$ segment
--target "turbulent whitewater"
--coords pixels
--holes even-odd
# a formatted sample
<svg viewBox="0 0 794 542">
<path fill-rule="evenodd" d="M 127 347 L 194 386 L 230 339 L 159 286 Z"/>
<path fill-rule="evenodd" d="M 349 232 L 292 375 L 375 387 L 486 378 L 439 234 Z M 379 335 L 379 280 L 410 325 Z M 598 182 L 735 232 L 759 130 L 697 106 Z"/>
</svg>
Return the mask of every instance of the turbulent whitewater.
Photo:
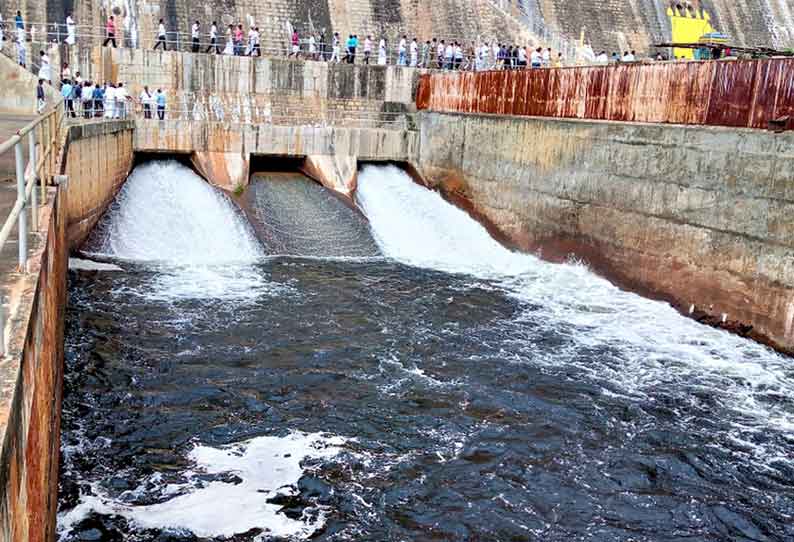
<svg viewBox="0 0 794 542">
<path fill-rule="evenodd" d="M 135 167 L 107 212 L 89 238 L 85 251 L 96 255 L 109 256 L 120 259 L 159 262 L 182 265 L 250 262 L 262 256 L 263 251 L 244 217 L 227 196 L 207 183 L 187 167 L 175 161 L 154 161 Z"/>
<path fill-rule="evenodd" d="M 743 540 L 786 541 L 794 539 L 794 373 L 790 361 L 757 344 L 681 317 L 670 306 L 624 292 L 577 263 L 558 265 L 504 249 L 473 219 L 393 167 L 367 167 L 360 172 L 357 199 L 382 258 L 260 257 L 283 251 L 252 242 L 211 251 L 176 274 L 190 278 L 193 269 L 208 269 L 234 279 L 175 287 L 173 270 L 144 245 L 149 227 L 111 229 L 103 242 L 125 258 L 104 269 L 81 263 L 70 271 L 59 518 L 61 540 L 214 541 L 326 540 L 330 541 L 475 540 L 604 541 Z M 264 228 L 273 214 L 282 246 L 324 251 L 324 244 L 289 238 L 319 218 L 301 216 L 319 197 L 291 184 L 259 202 Z M 200 234 L 183 246 L 212 247 L 211 232 L 249 231 L 231 202 L 212 193 L 224 216 L 208 211 L 188 217 L 178 208 L 165 208 L 150 220 L 186 224 Z M 355 248 L 363 237 L 332 230 L 326 242 Z M 123 201 L 132 209 L 151 197 L 152 188 Z M 297 202 L 287 214 L 277 215 L 278 201 Z"/>
</svg>

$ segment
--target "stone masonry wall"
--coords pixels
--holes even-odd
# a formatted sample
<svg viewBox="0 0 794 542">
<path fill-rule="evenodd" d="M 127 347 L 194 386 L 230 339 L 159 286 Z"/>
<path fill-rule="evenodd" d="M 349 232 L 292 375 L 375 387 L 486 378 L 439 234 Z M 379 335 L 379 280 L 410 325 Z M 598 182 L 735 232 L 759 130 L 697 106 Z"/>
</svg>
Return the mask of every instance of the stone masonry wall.
<svg viewBox="0 0 794 542">
<path fill-rule="evenodd" d="M 420 113 L 421 138 L 418 170 L 427 180 L 489 222 L 507 242 L 525 251 L 540 251 L 544 257 L 564 259 L 572 253 L 625 287 L 670 301 L 677 309 L 711 323 L 725 326 L 788 351 L 794 351 L 794 182 L 794 133 L 779 134 L 753 130 L 432 113 Z"/>
<path fill-rule="evenodd" d="M 115 122 L 72 126 L 69 132 L 64 171 L 69 179 L 69 194 L 67 210 L 69 246 L 73 248 L 79 246 L 99 219 L 122 185 L 132 167 L 134 159 L 133 146 L 133 134 L 134 124 L 130 121 L 117 121 Z"/>
<path fill-rule="evenodd" d="M 328 37 L 336 30 L 344 37 L 351 33 L 386 37 L 392 46 L 402 34 L 428 39 L 432 36 L 469 42 L 476 38 L 524 42 L 547 36 L 560 35 L 569 41 L 578 40 L 582 32 L 594 48 L 612 51 L 631 49 L 647 51 L 654 42 L 671 40 L 671 26 L 666 11 L 674 0 L 521 0 L 532 19 L 522 24 L 506 10 L 496 8 L 494 4 L 511 7 L 518 0 L 227 0 L 217 3 L 198 3 L 193 0 L 7 0 L 1 9 L 7 20 L 20 7 L 28 21 L 63 23 L 67 11 L 73 10 L 79 23 L 101 28 L 108 14 L 113 13 L 121 23 L 120 32 L 125 43 L 151 47 L 158 19 L 164 18 L 169 29 L 187 34 L 192 20 L 199 19 L 207 27 L 215 19 L 223 29 L 230 23 L 258 24 L 270 46 L 285 50 L 290 22 L 303 33 L 325 31 Z M 707 10 L 716 29 L 729 35 L 734 43 L 740 45 L 762 45 L 786 48 L 794 47 L 794 0 L 689 0 L 678 4 L 690 4 Z"/>
</svg>

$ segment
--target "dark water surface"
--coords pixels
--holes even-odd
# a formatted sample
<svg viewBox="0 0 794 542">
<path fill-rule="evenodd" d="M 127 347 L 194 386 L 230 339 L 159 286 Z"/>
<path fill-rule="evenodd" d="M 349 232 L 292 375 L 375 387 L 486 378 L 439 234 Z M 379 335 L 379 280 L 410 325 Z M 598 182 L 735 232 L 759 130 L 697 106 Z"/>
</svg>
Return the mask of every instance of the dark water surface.
<svg viewBox="0 0 794 542">
<path fill-rule="evenodd" d="M 60 509 L 63 540 L 185 541 L 190 540 L 270 540 L 266 526 L 235 535 L 195 536 L 185 529 L 137 525 L 132 509 L 166 502 L 197 487 L 244 486 L 236 472 L 197 474 L 189 453 L 198 445 L 216 448 L 261 437 L 321 433 L 346 440 L 335 455 L 307 460 L 294 489 L 275 501 L 286 517 L 308 521 L 325 518 L 313 539 L 332 541 L 452 540 L 541 541 L 794 540 L 794 441 L 788 428 L 754 430 L 758 417 L 743 416 L 704 380 L 655 378 L 641 390 L 628 388 L 619 376 L 626 356 L 621 346 L 576 340 L 589 331 L 553 321 L 547 307 L 522 301 L 489 280 L 410 267 L 389 261 L 324 261 L 281 258 L 250 266 L 235 299 L 161 295 L 164 271 L 153 266 L 124 263 L 125 272 L 70 272 Z M 768 411 L 792 412 L 792 397 L 769 389 L 751 396 Z M 726 386 L 752 386 L 725 376 Z"/>
</svg>

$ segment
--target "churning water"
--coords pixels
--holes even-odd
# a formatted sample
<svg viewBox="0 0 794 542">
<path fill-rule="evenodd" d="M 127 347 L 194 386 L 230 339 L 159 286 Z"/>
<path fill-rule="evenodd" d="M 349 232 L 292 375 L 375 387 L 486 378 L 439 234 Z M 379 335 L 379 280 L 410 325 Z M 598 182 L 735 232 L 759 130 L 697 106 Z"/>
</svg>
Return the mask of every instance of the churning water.
<svg viewBox="0 0 794 542">
<path fill-rule="evenodd" d="M 476 222 L 393 167 L 367 167 L 360 173 L 358 199 L 383 257 L 351 260 L 261 256 L 279 251 L 254 241 L 231 201 L 206 185 L 181 193 L 210 202 L 202 213 L 184 213 L 180 202 L 145 216 L 180 229 L 181 240 L 160 240 L 162 250 L 142 246 L 155 225 L 119 227 L 121 218 L 162 188 L 153 185 L 133 198 L 130 184 L 104 223 L 104 246 L 140 246 L 135 251 L 99 250 L 122 260 L 113 271 L 72 270 L 67 326 L 67 362 L 59 523 L 61 540 L 187 541 L 192 540 L 540 540 L 545 541 L 794 540 L 794 372 L 789 361 L 756 344 L 682 318 L 668 306 L 623 292 L 576 264 L 554 265 L 503 249 Z M 216 261 L 210 251 L 189 266 L 162 265 L 169 255 L 213 246 L 231 230 Z M 195 277 L 197 267 L 227 278 L 213 287 L 186 287 L 180 276 Z M 159 165 L 185 176 L 180 166 Z M 298 217 L 309 202 L 294 206 Z M 224 257 L 241 250 L 249 257 Z"/>
</svg>

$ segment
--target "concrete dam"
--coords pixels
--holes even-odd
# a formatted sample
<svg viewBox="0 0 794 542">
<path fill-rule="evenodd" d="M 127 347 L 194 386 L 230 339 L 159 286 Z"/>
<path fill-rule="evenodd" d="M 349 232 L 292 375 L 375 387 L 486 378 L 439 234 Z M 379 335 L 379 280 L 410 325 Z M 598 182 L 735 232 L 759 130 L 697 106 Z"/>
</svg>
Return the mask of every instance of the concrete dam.
<svg viewBox="0 0 794 542">
<path fill-rule="evenodd" d="M 235 58 L 90 47 L 76 52 L 87 78 L 128 80 L 134 94 L 147 82 L 167 88 L 173 108 L 165 119 L 67 119 L 57 103 L 0 150 L 18 148 L 5 214 L 17 212 L 4 246 L 4 309 L 0 539 L 50 541 L 541 540 L 545 541 L 790 540 L 794 537 L 794 426 L 792 184 L 794 133 L 772 122 L 794 102 L 781 89 L 791 61 L 726 61 L 681 72 L 653 65 L 443 74 L 408 67 L 347 65 L 278 58 Z M 649 117 L 641 91 L 619 95 L 621 77 L 642 88 L 651 80 L 685 104 L 676 88 L 696 88 L 732 114 L 709 105 L 686 118 Z M 714 89 L 725 80 L 747 82 L 752 90 L 721 99 L 698 78 L 709 68 Z M 557 104 L 540 103 L 536 71 L 557 91 Z M 25 83 L 30 75 L 0 60 L 5 80 Z M 679 114 L 679 107 L 653 110 L 654 115 Z M 603 95 L 589 81 L 607 81 Z M 17 189 L 26 204 L 13 208 Z"/>
</svg>

